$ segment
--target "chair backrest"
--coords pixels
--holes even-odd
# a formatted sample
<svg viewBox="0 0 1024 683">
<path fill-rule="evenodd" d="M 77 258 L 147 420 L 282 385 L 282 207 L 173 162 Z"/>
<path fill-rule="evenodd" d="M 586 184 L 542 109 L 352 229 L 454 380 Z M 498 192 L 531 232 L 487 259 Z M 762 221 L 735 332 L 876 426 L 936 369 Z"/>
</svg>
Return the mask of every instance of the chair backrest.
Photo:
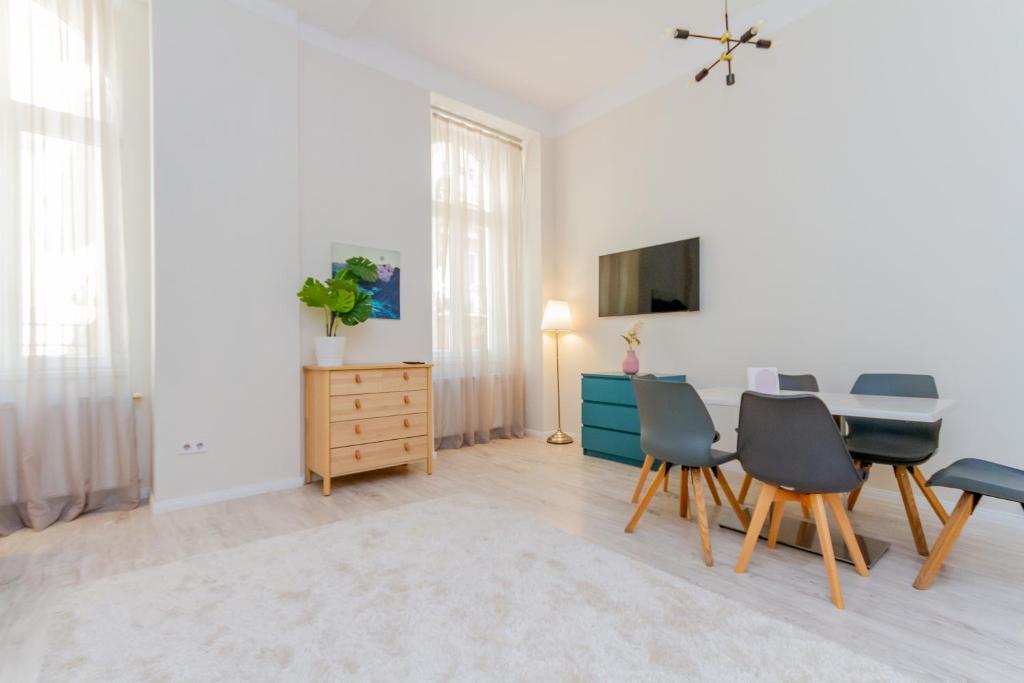
<svg viewBox="0 0 1024 683">
<path fill-rule="evenodd" d="M 715 434 L 714 424 L 703 402 L 691 384 L 680 382 L 641 378 L 635 378 L 633 384 L 635 391 L 641 426 L 641 446 L 645 453 L 659 460 L 690 467 L 708 466 L 711 462 L 711 447 Z"/>
<path fill-rule="evenodd" d="M 819 386 L 815 376 L 811 374 L 797 375 L 789 375 L 779 373 L 779 380 L 780 390 L 789 391 L 819 392 Z"/>
<path fill-rule="evenodd" d="M 852 491 L 862 482 L 835 422 L 824 403 L 818 397 L 806 395 L 774 396 L 747 391 L 742 395 L 739 421 L 738 456 L 745 471 L 760 481 L 809 493 L 835 493 Z"/>
<path fill-rule="evenodd" d="M 940 398 L 934 377 L 929 375 L 902 374 L 861 374 L 851 390 L 851 394 L 927 398 Z M 938 450 L 941 420 L 934 423 L 927 423 L 865 418 L 847 418 L 851 435 L 878 434 L 904 436 L 916 439 L 928 440 L 932 445 L 934 450 Z"/>
</svg>

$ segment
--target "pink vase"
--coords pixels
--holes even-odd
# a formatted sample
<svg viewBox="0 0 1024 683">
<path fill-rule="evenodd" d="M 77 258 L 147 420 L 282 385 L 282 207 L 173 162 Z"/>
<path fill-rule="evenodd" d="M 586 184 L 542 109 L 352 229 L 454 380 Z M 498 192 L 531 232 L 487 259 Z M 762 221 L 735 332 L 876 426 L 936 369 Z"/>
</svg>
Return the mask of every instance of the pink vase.
<svg viewBox="0 0 1024 683">
<path fill-rule="evenodd" d="M 622 369 L 625 374 L 630 375 L 634 375 L 638 373 L 639 369 L 639 362 L 634 349 L 628 349 L 622 364 Z"/>
</svg>

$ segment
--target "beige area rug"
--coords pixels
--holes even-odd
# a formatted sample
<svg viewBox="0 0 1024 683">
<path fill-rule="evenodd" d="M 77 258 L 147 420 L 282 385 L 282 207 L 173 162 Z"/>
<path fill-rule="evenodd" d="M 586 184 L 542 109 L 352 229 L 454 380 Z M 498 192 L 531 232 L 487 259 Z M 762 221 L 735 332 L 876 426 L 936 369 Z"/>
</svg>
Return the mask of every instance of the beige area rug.
<svg viewBox="0 0 1024 683">
<path fill-rule="evenodd" d="M 892 681 L 903 678 L 889 667 L 774 618 L 530 518 L 511 513 L 477 497 L 457 496 L 429 501 L 105 579 L 69 591 L 52 614 L 39 675 L 43 681 L 131 681 L 520 680 Z"/>
</svg>

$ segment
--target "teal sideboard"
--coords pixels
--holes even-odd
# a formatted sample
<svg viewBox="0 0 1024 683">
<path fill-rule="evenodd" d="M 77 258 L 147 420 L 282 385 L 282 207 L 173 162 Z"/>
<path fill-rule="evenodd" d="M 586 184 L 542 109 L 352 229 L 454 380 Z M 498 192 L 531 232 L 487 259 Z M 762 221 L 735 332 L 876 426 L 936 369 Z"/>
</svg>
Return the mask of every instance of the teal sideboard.
<svg viewBox="0 0 1024 683">
<path fill-rule="evenodd" d="M 619 373 L 583 373 L 582 378 L 582 448 L 585 455 L 603 458 L 640 467 L 645 457 L 640 446 L 640 424 L 634 391 L 629 376 Z M 658 380 L 684 382 L 687 376 L 679 374 L 657 374 Z"/>
</svg>

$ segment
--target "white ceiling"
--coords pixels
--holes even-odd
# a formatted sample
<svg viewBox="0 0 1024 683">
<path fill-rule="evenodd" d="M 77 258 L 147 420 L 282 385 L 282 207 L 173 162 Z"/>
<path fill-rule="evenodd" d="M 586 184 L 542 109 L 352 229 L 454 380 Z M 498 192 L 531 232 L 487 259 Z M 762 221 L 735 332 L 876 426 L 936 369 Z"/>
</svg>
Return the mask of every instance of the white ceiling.
<svg viewBox="0 0 1024 683">
<path fill-rule="evenodd" d="M 666 38 L 664 32 L 667 27 L 680 26 L 715 35 L 723 30 L 722 0 L 287 0 L 299 13 L 302 20 L 344 39 L 381 42 L 547 111 L 561 112 L 655 64 L 672 58 L 676 52 L 701 50 L 701 54 L 713 58 L 718 47 L 708 44 L 683 43 Z M 730 14 L 748 16 L 760 0 L 730 0 Z M 693 54 L 679 58 L 693 62 Z"/>
</svg>

